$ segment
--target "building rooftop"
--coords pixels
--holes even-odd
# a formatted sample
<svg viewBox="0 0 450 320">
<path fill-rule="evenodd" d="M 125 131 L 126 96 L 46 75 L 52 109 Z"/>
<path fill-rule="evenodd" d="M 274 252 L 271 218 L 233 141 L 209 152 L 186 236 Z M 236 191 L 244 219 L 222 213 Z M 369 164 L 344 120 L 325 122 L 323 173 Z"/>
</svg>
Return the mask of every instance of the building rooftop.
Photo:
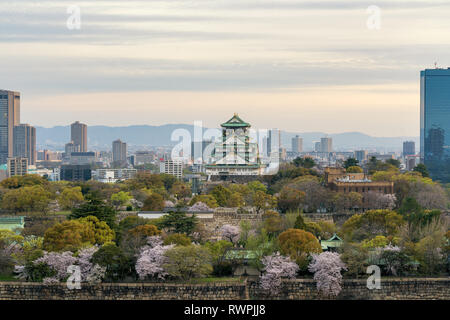
<svg viewBox="0 0 450 320">
<path fill-rule="evenodd" d="M 221 127 L 228 128 L 240 128 L 248 127 L 252 126 L 248 123 L 247 123 L 240 118 L 236 112 L 231 119 L 230 119 L 226 122 L 221 124 Z"/>
</svg>

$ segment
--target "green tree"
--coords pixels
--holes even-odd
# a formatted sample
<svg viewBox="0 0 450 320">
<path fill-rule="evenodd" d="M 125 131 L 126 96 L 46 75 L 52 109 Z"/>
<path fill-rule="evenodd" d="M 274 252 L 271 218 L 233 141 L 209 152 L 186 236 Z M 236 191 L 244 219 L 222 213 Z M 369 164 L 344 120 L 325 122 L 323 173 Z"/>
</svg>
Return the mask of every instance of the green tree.
<svg viewBox="0 0 450 320">
<path fill-rule="evenodd" d="M 6 188 L 11 189 L 15 189 L 28 186 L 28 187 L 33 186 L 41 186 L 45 188 L 47 188 L 50 184 L 48 180 L 36 174 L 27 174 L 23 176 L 15 176 L 5 179 L 0 182 L 0 186 Z"/>
<path fill-rule="evenodd" d="M 176 181 L 172 186 L 170 190 L 170 193 L 175 196 L 178 200 L 184 198 L 189 197 L 193 194 L 189 185 L 185 183 L 180 181 Z"/>
<path fill-rule="evenodd" d="M 283 221 L 278 212 L 274 211 L 267 211 L 263 216 L 263 227 L 270 237 L 274 237 L 275 236 L 280 232 L 282 231 L 283 223 Z"/>
<path fill-rule="evenodd" d="M 94 196 L 87 196 L 87 202 L 77 207 L 72 208 L 72 212 L 68 217 L 68 219 L 74 219 L 83 218 L 89 216 L 93 216 L 97 217 L 101 221 L 105 221 L 110 227 L 110 228 L 114 229 L 116 225 L 116 219 L 117 211 L 112 207 L 107 204 L 98 198 Z"/>
<path fill-rule="evenodd" d="M 278 204 L 278 208 L 283 212 L 290 211 L 294 211 L 302 209 L 305 201 L 305 192 L 289 186 L 286 186 L 282 188 L 277 200 Z"/>
<path fill-rule="evenodd" d="M 403 217 L 394 211 L 388 210 L 370 210 L 362 214 L 356 214 L 349 218 L 342 226 L 342 232 L 347 240 L 351 240 L 360 241 L 366 239 L 371 239 L 378 235 L 391 236 L 396 236 L 400 228 L 404 223 Z"/>
<path fill-rule="evenodd" d="M 12 189 L 6 192 L 2 200 L 2 205 L 3 209 L 16 211 L 21 212 L 45 212 L 48 210 L 48 206 L 51 199 L 52 194 L 44 189 L 41 185 L 34 185 L 32 186 L 27 186 L 16 189 Z"/>
<path fill-rule="evenodd" d="M 314 167 L 316 164 L 314 160 L 312 158 L 308 157 L 300 158 L 302 157 L 297 157 L 297 158 L 293 160 L 293 164 L 297 167 L 301 167 L 309 169 Z"/>
<path fill-rule="evenodd" d="M 248 182 L 247 185 L 250 190 L 250 191 L 254 192 L 261 191 L 266 193 L 267 192 L 267 188 L 266 185 L 265 185 L 259 181 L 255 180 L 255 181 Z"/>
<path fill-rule="evenodd" d="M 288 229 L 279 235 L 278 239 L 282 255 L 283 254 L 289 256 L 292 260 L 296 261 L 299 266 L 301 270 L 305 270 L 308 264 L 308 256 L 313 253 L 318 253 L 322 252 L 321 246 L 317 238 L 311 233 L 303 230 L 295 229 Z"/>
<path fill-rule="evenodd" d="M 191 245 L 191 239 L 187 236 L 185 234 L 179 233 L 175 233 L 167 236 L 164 240 L 164 244 L 167 245 L 173 244 L 175 245 L 186 246 Z"/>
<path fill-rule="evenodd" d="M 84 223 L 90 225 L 94 232 L 95 242 L 95 244 L 102 244 L 113 241 L 115 237 L 115 233 L 109 226 L 105 221 L 100 221 L 97 217 L 93 216 L 88 216 L 84 218 L 77 219 L 79 222 Z"/>
<path fill-rule="evenodd" d="M 388 159 L 384 162 L 391 165 L 397 168 L 400 168 L 400 164 L 401 164 L 399 160 L 395 159 Z"/>
<path fill-rule="evenodd" d="M 363 169 L 361 167 L 357 166 L 351 166 L 347 168 L 346 167 L 346 172 L 349 173 L 362 173 L 363 171 Z"/>
<path fill-rule="evenodd" d="M 160 194 L 154 193 L 150 195 L 149 195 L 144 202 L 142 210 L 145 211 L 160 211 L 164 209 L 164 199 Z"/>
<path fill-rule="evenodd" d="M 217 185 L 211 192 L 211 194 L 216 200 L 216 201 L 220 207 L 226 207 L 227 205 L 228 200 L 230 197 L 232 193 L 229 189 L 221 185 Z"/>
<path fill-rule="evenodd" d="M 277 202 L 276 198 L 273 196 L 268 194 L 261 190 L 259 190 L 252 193 L 252 204 L 256 209 L 257 213 L 258 213 L 262 210 L 264 210 L 271 209 L 275 207 Z"/>
<path fill-rule="evenodd" d="M 74 252 L 83 247 L 90 246 L 95 244 L 95 234 L 94 230 L 90 224 L 81 222 L 77 220 L 68 220 L 61 223 L 59 223 L 51 227 L 45 232 L 43 245 L 45 250 L 50 251 L 72 251 Z"/>
<path fill-rule="evenodd" d="M 135 237 L 140 237 L 144 239 L 151 236 L 156 236 L 161 234 L 161 231 L 154 225 L 149 224 L 145 224 L 143 225 L 139 225 L 133 228 L 128 230 L 129 233 Z"/>
<path fill-rule="evenodd" d="M 353 158 L 349 158 L 344 161 L 344 168 L 347 169 L 351 167 L 355 167 L 359 166 L 359 161 L 357 159 Z"/>
<path fill-rule="evenodd" d="M 167 251 L 165 254 L 167 261 L 164 265 L 164 269 L 168 272 L 169 275 L 176 278 L 180 278 L 184 280 L 188 280 L 195 277 L 203 277 L 212 273 L 211 255 L 207 249 L 197 245 L 190 245 L 188 246 L 177 246 Z"/>
<path fill-rule="evenodd" d="M 216 199 L 211 195 L 207 194 L 203 195 L 195 195 L 191 200 L 189 204 L 191 206 L 198 202 L 200 202 L 204 203 L 210 208 L 214 208 L 218 207 L 218 205 Z"/>
<path fill-rule="evenodd" d="M 421 163 L 414 167 L 413 171 L 418 172 L 422 175 L 422 177 L 426 178 L 430 177 L 429 172 L 427 168 L 424 164 Z"/>
<path fill-rule="evenodd" d="M 129 204 L 132 197 L 128 192 L 120 191 L 120 192 L 112 194 L 111 197 L 111 203 L 118 209 L 122 206 Z"/>
<path fill-rule="evenodd" d="M 165 229 L 169 232 L 176 233 L 183 233 L 187 235 L 191 234 L 195 228 L 197 223 L 197 219 L 195 215 L 187 216 L 185 212 L 173 211 L 168 214 L 163 216 L 161 220 L 158 224 L 159 229 Z"/>
<path fill-rule="evenodd" d="M 133 261 L 127 257 L 124 253 L 121 248 L 117 247 L 115 243 L 107 243 L 101 247 L 96 251 L 92 257 L 92 263 L 97 264 L 101 266 L 106 268 L 105 280 L 114 281 L 123 280 L 126 276 L 135 274 Z"/>
<path fill-rule="evenodd" d="M 304 230 L 306 229 L 306 225 L 303 218 L 302 214 L 298 214 L 297 219 L 296 217 L 295 223 L 293 228 L 295 229 L 299 229 Z"/>
<path fill-rule="evenodd" d="M 352 277 L 358 277 L 361 275 L 366 275 L 366 271 L 368 264 L 368 260 L 369 256 L 368 249 L 363 247 L 361 244 L 353 243 L 345 241 L 343 246 L 339 248 L 341 260 L 346 264 L 347 268 L 346 274 Z"/>
<path fill-rule="evenodd" d="M 66 210 L 69 210 L 79 205 L 84 202 L 84 197 L 81 191 L 81 187 L 77 186 L 79 187 L 75 187 L 69 188 L 71 187 L 64 188 L 58 198 L 58 201 L 62 208 Z"/>
</svg>

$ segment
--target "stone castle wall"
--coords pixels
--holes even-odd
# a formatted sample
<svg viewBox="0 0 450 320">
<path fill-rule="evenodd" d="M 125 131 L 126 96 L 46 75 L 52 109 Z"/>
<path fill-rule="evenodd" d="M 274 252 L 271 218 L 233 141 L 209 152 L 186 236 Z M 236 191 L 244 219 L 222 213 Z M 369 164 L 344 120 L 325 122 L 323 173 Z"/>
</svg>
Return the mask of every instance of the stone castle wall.
<svg viewBox="0 0 450 320">
<path fill-rule="evenodd" d="M 450 300 L 450 278 L 435 278 L 431 279 L 423 278 L 404 279 L 389 279 L 381 281 L 381 289 L 373 289 L 371 290 L 367 288 L 367 279 L 355 279 L 344 280 L 343 288 L 337 299 L 342 300 L 410 300 L 414 299 L 425 300 L 431 299 L 440 300 Z M 319 294 L 316 287 L 316 282 L 311 279 L 297 279 L 293 280 L 284 280 L 282 289 L 278 299 L 283 300 L 300 300 L 323 299 L 330 299 L 330 297 L 325 297 Z M 251 282 L 249 285 L 249 294 L 250 298 L 265 299 L 273 299 L 273 296 L 267 297 L 259 288 L 257 282 Z"/>
<path fill-rule="evenodd" d="M 229 283 L 187 284 L 155 283 L 130 283 L 90 285 L 82 285 L 81 289 L 69 290 L 65 284 L 46 286 L 41 283 L 9 282 L 0 282 L 0 300 L 119 300 L 235 300 L 262 299 L 297 300 L 329 299 L 318 294 L 315 281 L 311 279 L 297 279 L 295 280 L 284 280 L 280 294 L 268 296 L 259 289 L 257 281 L 248 281 Z M 382 281 L 380 289 L 369 290 L 366 286 L 366 280 L 345 280 L 343 289 L 337 299 L 348 300 L 395 300 L 416 299 L 425 300 L 429 299 L 444 300 L 450 300 L 450 278 L 411 278 L 409 279 L 391 279 Z"/>
</svg>

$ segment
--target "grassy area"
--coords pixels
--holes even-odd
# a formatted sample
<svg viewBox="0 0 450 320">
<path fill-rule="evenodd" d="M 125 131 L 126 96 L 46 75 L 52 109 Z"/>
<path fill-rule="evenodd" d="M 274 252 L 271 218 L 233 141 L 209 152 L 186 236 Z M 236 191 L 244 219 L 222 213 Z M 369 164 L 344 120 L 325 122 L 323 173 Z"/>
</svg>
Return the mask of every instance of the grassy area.
<svg viewBox="0 0 450 320">
<path fill-rule="evenodd" d="M 0 274 L 0 281 L 17 281 L 19 280 L 15 278 L 14 275 L 8 275 Z"/>
</svg>

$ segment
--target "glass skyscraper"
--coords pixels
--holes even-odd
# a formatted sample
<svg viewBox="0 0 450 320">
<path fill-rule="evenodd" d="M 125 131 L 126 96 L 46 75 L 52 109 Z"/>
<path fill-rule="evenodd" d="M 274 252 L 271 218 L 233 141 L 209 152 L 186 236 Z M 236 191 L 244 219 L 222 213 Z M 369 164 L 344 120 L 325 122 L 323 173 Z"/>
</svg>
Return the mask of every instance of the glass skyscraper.
<svg viewBox="0 0 450 320">
<path fill-rule="evenodd" d="M 426 165 L 433 179 L 446 183 L 450 183 L 450 68 L 448 69 L 428 69 L 421 72 L 421 96 L 420 125 L 421 129 L 420 140 L 421 161 Z"/>
</svg>

